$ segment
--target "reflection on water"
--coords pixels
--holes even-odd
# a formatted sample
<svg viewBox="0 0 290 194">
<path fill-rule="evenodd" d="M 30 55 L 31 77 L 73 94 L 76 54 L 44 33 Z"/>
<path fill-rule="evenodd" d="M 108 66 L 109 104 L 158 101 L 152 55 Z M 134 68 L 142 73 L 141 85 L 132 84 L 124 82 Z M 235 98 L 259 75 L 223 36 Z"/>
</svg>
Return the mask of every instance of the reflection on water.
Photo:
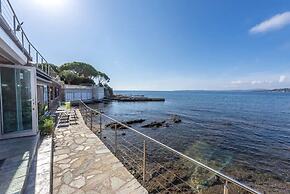
<svg viewBox="0 0 290 194">
<path fill-rule="evenodd" d="M 146 123 L 168 119 L 171 115 L 176 114 L 182 117 L 182 123 L 170 125 L 169 127 L 156 129 L 155 130 L 142 128 L 137 124 L 133 127 L 152 137 L 198 160 L 237 179 L 261 190 L 266 190 L 279 193 L 290 192 L 290 114 L 290 94 L 284 93 L 260 92 L 196 92 L 116 92 L 123 94 L 143 95 L 151 97 L 166 97 L 166 102 L 146 102 L 142 103 L 122 102 L 114 102 L 106 104 L 93 105 L 103 110 L 105 113 L 121 120 L 125 120 L 142 118 L 146 119 Z"/>
</svg>

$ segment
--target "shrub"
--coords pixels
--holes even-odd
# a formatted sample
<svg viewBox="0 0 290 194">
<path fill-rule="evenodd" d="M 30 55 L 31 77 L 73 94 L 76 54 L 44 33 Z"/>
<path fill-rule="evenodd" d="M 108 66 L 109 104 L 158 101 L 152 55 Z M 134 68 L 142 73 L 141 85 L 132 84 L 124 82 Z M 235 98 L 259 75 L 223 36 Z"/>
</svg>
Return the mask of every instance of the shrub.
<svg viewBox="0 0 290 194">
<path fill-rule="evenodd" d="M 48 135 L 52 134 L 54 127 L 55 123 L 53 117 L 49 116 L 42 116 L 40 119 L 39 124 L 39 128 L 41 136 L 42 135 Z"/>
<path fill-rule="evenodd" d="M 44 114 L 45 116 L 45 114 L 48 110 L 48 105 L 44 104 L 44 105 L 39 103 L 38 106 L 38 117 L 42 117 Z"/>
</svg>

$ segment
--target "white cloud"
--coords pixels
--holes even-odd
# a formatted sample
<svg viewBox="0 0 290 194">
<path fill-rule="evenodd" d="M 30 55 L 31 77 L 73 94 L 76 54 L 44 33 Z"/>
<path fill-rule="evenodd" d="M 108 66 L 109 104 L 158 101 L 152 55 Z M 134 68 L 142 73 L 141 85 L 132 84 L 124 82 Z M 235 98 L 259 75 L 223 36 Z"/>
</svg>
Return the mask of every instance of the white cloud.
<svg viewBox="0 0 290 194">
<path fill-rule="evenodd" d="M 266 32 L 269 31 L 280 29 L 290 24 L 290 11 L 286 12 L 283 13 L 279 14 L 278 14 L 274 16 L 269 19 L 262 22 L 251 28 L 249 32 L 253 34 Z"/>
<path fill-rule="evenodd" d="M 235 80 L 237 81 L 232 81 L 231 84 L 235 84 L 240 85 L 238 84 L 243 84 L 243 81 L 239 80 Z"/>
<path fill-rule="evenodd" d="M 285 75 L 281 75 L 279 78 L 279 83 L 281 83 L 285 82 L 287 77 Z"/>
<path fill-rule="evenodd" d="M 236 81 L 231 81 L 231 84 L 236 85 L 260 85 L 271 84 L 275 82 L 271 80 L 243 80 L 245 81 L 239 80 L 234 80 Z M 284 81 L 281 82 L 279 81 L 281 83 L 285 81 L 286 77 L 285 75 L 284 77 L 280 78 Z"/>
<path fill-rule="evenodd" d="M 249 82 L 253 85 L 265 83 L 264 81 L 255 80 L 253 81 Z"/>
</svg>

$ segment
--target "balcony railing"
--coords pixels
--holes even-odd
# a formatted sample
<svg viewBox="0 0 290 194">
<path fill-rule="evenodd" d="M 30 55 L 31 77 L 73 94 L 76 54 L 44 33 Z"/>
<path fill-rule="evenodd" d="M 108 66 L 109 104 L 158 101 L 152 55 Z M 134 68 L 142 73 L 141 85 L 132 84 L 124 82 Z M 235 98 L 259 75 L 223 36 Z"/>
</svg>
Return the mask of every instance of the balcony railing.
<svg viewBox="0 0 290 194">
<path fill-rule="evenodd" d="M 27 62 L 34 66 L 41 71 L 46 74 L 54 78 L 56 78 L 57 75 L 47 61 L 43 56 L 30 41 L 27 36 L 23 29 L 22 24 L 23 24 L 18 18 L 9 0 L 0 0 L 0 14 L 2 18 L 1 18 L 5 24 L 4 29 L 10 37 L 22 52 L 28 59 L 28 61 Z"/>
<path fill-rule="evenodd" d="M 97 110 L 91 108 L 82 101 L 80 101 L 79 106 L 82 115 L 86 124 L 105 144 L 125 166 L 139 181 L 147 189 L 149 193 L 221 193 L 225 194 L 246 193 L 259 194 L 261 193 L 244 184 L 206 165 L 168 146 L 113 118 Z"/>
</svg>

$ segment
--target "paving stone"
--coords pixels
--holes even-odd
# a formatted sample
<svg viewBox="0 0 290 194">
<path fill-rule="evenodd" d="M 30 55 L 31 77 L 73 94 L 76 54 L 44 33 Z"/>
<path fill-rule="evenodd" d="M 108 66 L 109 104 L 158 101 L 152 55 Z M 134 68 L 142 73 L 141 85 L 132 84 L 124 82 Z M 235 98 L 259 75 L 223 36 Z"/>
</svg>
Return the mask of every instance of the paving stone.
<svg viewBox="0 0 290 194">
<path fill-rule="evenodd" d="M 58 194 L 67 194 L 72 193 L 76 190 L 74 188 L 70 187 L 67 185 L 63 184 L 62 186 L 61 184 L 60 190 L 59 188 Z"/>
<path fill-rule="evenodd" d="M 84 177 L 80 176 L 82 177 L 78 177 L 70 183 L 70 186 L 78 188 L 78 189 L 85 185 L 86 182 Z"/>
<path fill-rule="evenodd" d="M 113 190 L 115 190 L 119 189 L 122 185 L 126 183 L 127 182 L 117 177 L 113 177 L 109 180 L 111 181 L 111 186 Z"/>
<path fill-rule="evenodd" d="M 73 179 L 73 174 L 69 171 L 65 173 L 64 173 L 62 181 L 66 184 L 70 184 Z"/>
</svg>

